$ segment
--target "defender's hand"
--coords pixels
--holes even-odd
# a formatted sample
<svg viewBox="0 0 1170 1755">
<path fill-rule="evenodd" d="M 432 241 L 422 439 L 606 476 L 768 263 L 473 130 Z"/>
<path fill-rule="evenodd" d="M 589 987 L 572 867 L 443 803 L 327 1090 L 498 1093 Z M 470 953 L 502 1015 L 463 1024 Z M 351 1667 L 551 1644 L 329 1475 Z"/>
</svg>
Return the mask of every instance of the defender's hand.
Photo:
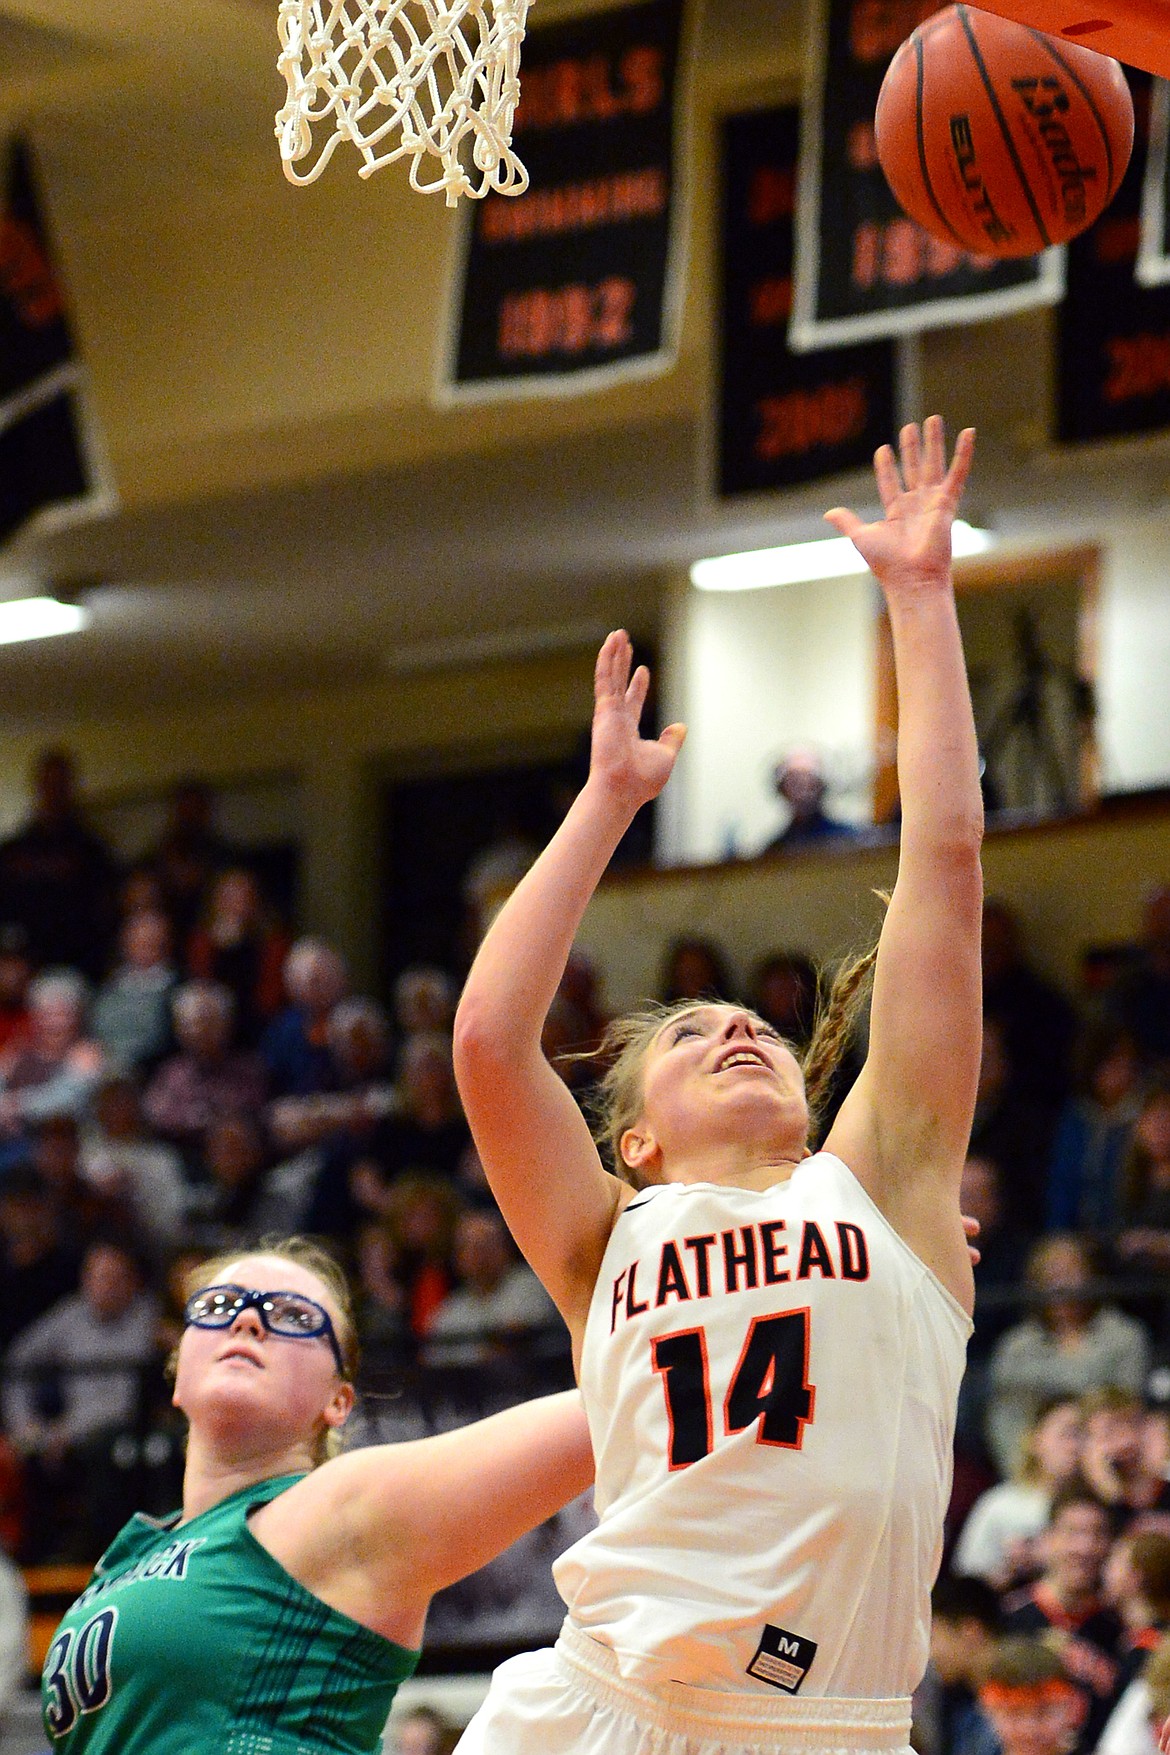
<svg viewBox="0 0 1170 1755">
<path fill-rule="evenodd" d="M 914 423 L 903 428 L 900 437 L 900 468 L 891 446 L 882 446 L 875 456 L 875 477 L 884 512 L 883 520 L 867 524 L 847 508 L 833 508 L 824 518 L 853 543 L 887 593 L 949 578 L 951 562 L 951 526 L 973 461 L 974 429 L 966 428 L 960 433 L 949 470 L 946 465 L 944 428 L 940 416 L 930 416 L 921 431 Z"/>
<path fill-rule="evenodd" d="M 677 724 L 667 727 L 658 739 L 643 739 L 639 733 L 639 724 L 650 681 L 648 669 L 641 665 L 631 676 L 632 644 L 624 630 L 609 634 L 598 656 L 595 671 L 595 702 L 592 731 L 590 785 L 599 785 L 621 802 L 631 815 L 645 803 L 657 796 L 669 777 L 686 734 L 684 726 Z"/>
</svg>

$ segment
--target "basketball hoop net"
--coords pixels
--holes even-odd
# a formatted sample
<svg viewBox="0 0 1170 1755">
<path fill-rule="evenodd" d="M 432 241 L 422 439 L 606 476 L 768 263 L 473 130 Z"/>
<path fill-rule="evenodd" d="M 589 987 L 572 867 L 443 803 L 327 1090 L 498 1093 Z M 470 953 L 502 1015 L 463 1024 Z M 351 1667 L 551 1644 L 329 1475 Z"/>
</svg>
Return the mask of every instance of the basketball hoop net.
<svg viewBox="0 0 1170 1755">
<path fill-rule="evenodd" d="M 410 184 L 422 193 L 444 190 L 449 207 L 463 195 L 480 198 L 492 191 L 518 196 L 528 185 L 527 171 L 511 149 L 511 130 L 519 96 L 520 53 L 531 0 L 281 0 L 278 17 L 281 51 L 277 67 L 287 80 L 288 96 L 275 121 L 285 176 L 298 185 L 316 180 L 341 140 L 351 141 L 364 159 L 358 173 L 364 178 L 397 159 L 410 156 Z M 314 126 L 330 129 L 308 169 L 295 168 L 312 157 Z"/>
</svg>

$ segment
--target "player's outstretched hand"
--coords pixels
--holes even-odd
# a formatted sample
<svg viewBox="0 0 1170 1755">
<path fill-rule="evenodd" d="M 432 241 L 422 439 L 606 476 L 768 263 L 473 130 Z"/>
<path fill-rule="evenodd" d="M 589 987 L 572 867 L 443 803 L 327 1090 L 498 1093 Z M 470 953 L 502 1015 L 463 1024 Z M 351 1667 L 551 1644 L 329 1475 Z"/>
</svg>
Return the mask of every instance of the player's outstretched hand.
<svg viewBox="0 0 1170 1755">
<path fill-rule="evenodd" d="M 668 726 L 656 740 L 640 737 L 639 725 L 649 686 L 649 671 L 641 665 L 631 675 L 632 645 L 625 630 L 609 634 L 598 656 L 595 671 L 595 701 L 592 730 L 590 783 L 601 785 L 631 813 L 658 795 L 669 777 L 685 737 L 685 727 L 680 724 Z"/>
<path fill-rule="evenodd" d="M 942 418 L 931 415 L 921 430 L 914 423 L 903 427 L 900 437 L 900 461 L 888 444 L 875 453 L 875 476 L 885 518 L 868 524 L 847 508 L 834 508 L 825 514 L 826 520 L 854 544 L 887 593 L 948 578 L 951 561 L 951 526 L 972 464 L 975 430 L 967 427 L 960 434 L 948 469 Z"/>
</svg>

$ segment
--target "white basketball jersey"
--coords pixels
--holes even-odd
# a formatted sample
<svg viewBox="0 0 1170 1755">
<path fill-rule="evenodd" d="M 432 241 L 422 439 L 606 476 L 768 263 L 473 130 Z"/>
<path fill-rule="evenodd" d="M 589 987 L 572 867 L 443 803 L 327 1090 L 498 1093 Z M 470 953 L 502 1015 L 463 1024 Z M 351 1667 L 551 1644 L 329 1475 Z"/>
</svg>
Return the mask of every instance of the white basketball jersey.
<svg viewBox="0 0 1170 1755">
<path fill-rule="evenodd" d="M 560 1557 L 554 1575 L 575 1624 L 615 1652 L 623 1675 L 735 1691 L 770 1687 L 807 1696 L 885 1698 L 911 1695 L 925 1669 L 933 1583 L 950 1489 L 955 1408 L 971 1321 L 958 1303 L 895 1232 L 841 1160 L 824 1152 L 804 1160 L 789 1180 L 762 1192 L 716 1186 L 668 1184 L 638 1193 L 618 1219 L 602 1263 L 584 1335 L 581 1381 L 596 1457 L 598 1526 Z"/>
</svg>

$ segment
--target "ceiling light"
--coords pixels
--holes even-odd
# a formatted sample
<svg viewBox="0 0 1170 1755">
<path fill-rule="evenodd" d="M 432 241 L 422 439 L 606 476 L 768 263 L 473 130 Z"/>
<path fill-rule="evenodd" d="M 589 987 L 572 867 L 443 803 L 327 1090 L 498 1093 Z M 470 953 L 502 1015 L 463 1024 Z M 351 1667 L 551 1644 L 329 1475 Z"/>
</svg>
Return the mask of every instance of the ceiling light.
<svg viewBox="0 0 1170 1755">
<path fill-rule="evenodd" d="M 692 565 L 690 577 L 696 588 L 709 591 L 733 591 L 766 588 L 865 573 L 869 569 L 850 539 L 839 536 L 701 560 Z M 952 525 L 952 551 L 956 559 L 984 552 L 993 545 L 991 533 L 975 528 L 960 519 Z"/>
<path fill-rule="evenodd" d="M 41 595 L 0 602 L 0 644 L 39 639 L 78 631 L 85 627 L 89 619 L 89 611 L 80 606 L 64 603 L 52 597 Z"/>
</svg>

